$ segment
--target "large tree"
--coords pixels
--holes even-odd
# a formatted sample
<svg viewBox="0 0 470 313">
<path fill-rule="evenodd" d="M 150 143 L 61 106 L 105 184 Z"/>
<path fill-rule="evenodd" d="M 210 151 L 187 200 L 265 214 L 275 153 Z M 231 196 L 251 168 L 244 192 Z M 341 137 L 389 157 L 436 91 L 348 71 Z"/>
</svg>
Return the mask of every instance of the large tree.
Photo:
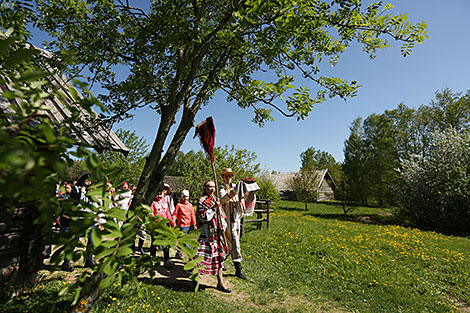
<svg viewBox="0 0 470 313">
<path fill-rule="evenodd" d="M 362 118 L 356 118 L 350 127 L 351 132 L 344 145 L 344 161 L 343 166 L 344 178 L 347 188 L 346 195 L 342 197 L 348 200 L 358 201 L 366 205 L 368 201 L 368 190 L 366 166 L 366 152 L 363 139 L 364 137 L 364 130 L 362 126 Z"/>
<path fill-rule="evenodd" d="M 365 169 L 367 174 L 366 179 L 369 189 L 369 197 L 381 205 L 385 203 L 393 203 L 394 199 L 392 188 L 396 181 L 398 175 L 397 171 L 399 163 L 395 140 L 389 120 L 384 114 L 371 114 L 365 119 L 363 124 L 364 130 L 364 144 L 366 155 Z"/>
<path fill-rule="evenodd" d="M 340 181 L 342 173 L 341 166 L 334 158 L 331 154 L 325 151 L 322 151 L 313 147 L 309 147 L 309 148 L 300 154 L 301 162 L 301 170 L 308 169 L 319 170 L 328 169 L 328 170 L 336 183 Z"/>
<path fill-rule="evenodd" d="M 272 119 L 271 110 L 274 109 L 284 115 L 304 119 L 316 104 L 336 95 L 343 98 L 354 96 L 359 85 L 336 77 L 326 77 L 319 74 L 324 63 L 334 64 L 353 40 L 362 44 L 364 51 L 374 57 L 377 49 L 388 47 L 387 38 L 402 41 L 402 55 L 409 54 L 415 43 L 423 42 L 427 34 L 425 22 L 414 24 L 409 22 L 406 14 L 391 15 L 392 5 L 379 2 L 366 6 L 359 0 L 324 1 L 314 0 L 274 0 L 268 1 L 242 0 L 156 0 L 139 7 L 131 6 L 128 1 L 65 1 L 37 0 L 37 25 L 58 39 L 50 46 L 55 50 L 73 58 L 76 64 L 73 73 L 86 66 L 91 74 L 91 81 L 100 83 L 109 92 L 102 97 L 109 109 L 119 118 L 128 117 L 133 109 L 149 105 L 161 116 L 155 140 L 143 171 L 133 205 L 150 203 L 191 127 L 196 114 L 219 89 L 227 92 L 227 101 L 234 101 L 242 108 L 253 108 L 255 122 L 261 124 Z M 296 85 L 295 75 L 301 75 L 313 83 L 312 87 Z M 254 79 L 267 70 L 272 74 L 270 82 Z M 126 77 L 117 77 L 113 71 L 118 67 L 125 67 Z M 170 139 L 170 128 L 174 125 L 175 129 Z M 285 99 L 283 105 L 278 99 Z"/>
</svg>

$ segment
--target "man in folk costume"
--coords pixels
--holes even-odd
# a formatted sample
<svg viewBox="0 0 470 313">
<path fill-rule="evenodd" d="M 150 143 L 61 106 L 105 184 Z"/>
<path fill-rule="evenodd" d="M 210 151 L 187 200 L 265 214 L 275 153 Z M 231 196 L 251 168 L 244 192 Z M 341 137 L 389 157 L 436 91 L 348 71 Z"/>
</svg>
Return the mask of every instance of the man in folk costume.
<svg viewBox="0 0 470 313">
<path fill-rule="evenodd" d="M 242 259 L 240 243 L 240 239 L 242 224 L 242 219 L 247 212 L 252 214 L 256 200 L 255 195 L 256 190 L 248 191 L 246 187 L 246 183 L 242 181 L 237 184 L 232 183 L 233 178 L 236 173 L 230 168 L 225 168 L 219 173 L 222 177 L 224 182 L 221 186 L 220 191 L 220 198 L 226 217 L 227 224 L 226 235 L 227 243 L 236 271 L 235 275 L 242 279 L 246 279 L 246 277 L 242 271 L 241 263 Z"/>
</svg>

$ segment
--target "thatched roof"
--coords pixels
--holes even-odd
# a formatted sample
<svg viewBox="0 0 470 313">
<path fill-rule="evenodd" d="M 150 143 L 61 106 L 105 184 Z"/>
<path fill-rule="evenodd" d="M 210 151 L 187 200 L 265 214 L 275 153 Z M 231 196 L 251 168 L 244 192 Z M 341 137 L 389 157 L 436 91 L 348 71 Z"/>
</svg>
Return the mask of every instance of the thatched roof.
<svg viewBox="0 0 470 313">
<path fill-rule="evenodd" d="M 48 78 L 51 84 L 57 87 L 57 89 L 63 96 L 55 96 L 47 98 L 44 104 L 51 108 L 49 111 L 44 111 L 54 124 L 58 125 L 71 116 L 70 108 L 75 108 L 79 113 L 79 122 L 72 125 L 73 131 L 71 135 L 79 142 L 84 142 L 95 148 L 99 152 L 103 150 L 112 150 L 121 152 L 127 155 L 129 150 L 111 129 L 104 124 L 95 111 L 91 107 L 91 114 L 77 104 L 72 95 L 72 91 L 77 94 L 78 98 L 83 99 L 83 97 L 66 79 L 61 73 L 47 65 L 42 67 L 53 74 Z M 9 106 L 14 105 L 19 106 L 19 99 L 7 100 L 0 95 L 0 112 L 6 116 L 13 111 Z M 0 89 L 2 92 L 13 90 L 10 84 L 0 84 Z M 38 48 L 45 57 L 50 57 L 50 53 L 44 50 Z"/>
</svg>

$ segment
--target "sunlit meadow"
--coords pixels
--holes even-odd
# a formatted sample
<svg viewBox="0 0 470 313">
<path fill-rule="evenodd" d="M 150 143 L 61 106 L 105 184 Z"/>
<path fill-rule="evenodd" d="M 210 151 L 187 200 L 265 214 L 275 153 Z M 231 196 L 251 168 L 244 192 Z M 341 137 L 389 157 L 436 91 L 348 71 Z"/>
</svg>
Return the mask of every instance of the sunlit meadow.
<svg viewBox="0 0 470 313">
<path fill-rule="evenodd" d="M 227 260 L 227 278 L 234 291 L 230 296 L 219 292 L 207 285 L 204 290 L 194 293 L 182 287 L 144 279 L 140 282 L 141 295 L 139 296 L 135 285 L 115 286 L 106 291 L 93 312 L 225 312 L 229 311 L 252 312 L 470 312 L 470 265 L 468 261 L 470 253 L 470 238 L 458 237 L 396 226 L 360 222 L 360 217 L 371 216 L 373 222 L 389 214 L 389 210 L 374 208 L 360 208 L 345 217 L 340 206 L 320 204 L 309 204 L 309 211 L 303 210 L 303 203 L 281 202 L 273 213 L 270 229 L 256 230 L 254 223 L 248 223 L 242 240 L 243 264 L 248 280 L 244 281 L 234 278 L 232 262 Z M 62 284 L 67 284 L 66 277 L 58 275 L 59 279 L 44 279 L 22 297 L 10 300 L 0 307 L 0 312 L 66 312 L 69 298 L 57 296 Z"/>
</svg>

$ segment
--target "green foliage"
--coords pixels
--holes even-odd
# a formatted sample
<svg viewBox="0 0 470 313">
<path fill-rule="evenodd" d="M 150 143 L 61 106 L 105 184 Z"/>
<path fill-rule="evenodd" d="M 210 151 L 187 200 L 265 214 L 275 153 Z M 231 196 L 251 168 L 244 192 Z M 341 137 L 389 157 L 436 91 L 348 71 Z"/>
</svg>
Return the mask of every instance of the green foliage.
<svg viewBox="0 0 470 313">
<path fill-rule="evenodd" d="M 345 141 L 343 170 L 344 172 L 344 183 L 341 189 L 343 194 L 341 198 L 345 200 L 356 201 L 367 205 L 368 193 L 366 182 L 367 174 L 365 165 L 366 159 L 364 143 L 362 139 L 364 135 L 361 118 L 356 118 L 350 127 L 351 132 L 348 139 Z"/>
<path fill-rule="evenodd" d="M 307 202 L 314 202 L 317 200 L 318 194 L 319 177 L 315 169 L 304 168 L 300 172 L 296 173 L 289 183 L 298 201 L 302 201 L 305 205 L 305 209 L 307 209 Z"/>
<path fill-rule="evenodd" d="M 260 189 L 257 193 L 257 198 L 260 199 L 269 199 L 273 201 L 276 207 L 280 200 L 280 195 L 278 190 L 275 187 L 273 183 L 269 178 L 269 176 L 261 176 L 261 177 L 257 179 L 257 183 L 260 188 Z"/>
<path fill-rule="evenodd" d="M 116 173 L 116 177 L 113 177 L 114 181 L 121 182 L 126 181 L 131 184 L 137 185 L 145 164 L 145 159 L 148 154 L 148 146 L 145 139 L 137 136 L 135 131 L 119 129 L 115 133 L 129 149 L 128 155 L 126 156 L 119 152 L 113 151 L 104 151 L 98 156 L 103 162 L 105 167 L 109 169 L 112 165 L 112 170 Z"/>
<path fill-rule="evenodd" d="M 301 169 L 314 169 L 319 170 L 328 169 L 333 179 L 336 183 L 340 181 L 342 175 L 342 171 L 341 166 L 334 158 L 330 153 L 316 149 L 313 147 L 309 147 L 306 151 L 302 152 L 300 156 L 301 160 Z"/>
<path fill-rule="evenodd" d="M 186 153 L 182 152 L 178 152 L 177 156 L 172 166 L 168 171 L 168 175 L 173 176 L 182 176 L 185 184 L 190 191 L 193 198 L 199 197 L 202 193 L 202 187 L 205 181 L 209 180 L 213 180 L 213 173 L 209 156 L 201 150 L 196 152 L 190 151 Z M 242 179 L 246 177 L 256 177 L 260 170 L 260 164 L 256 163 L 256 154 L 245 149 L 238 149 L 233 145 L 231 146 L 225 145 L 225 147 L 215 147 L 214 152 L 214 161 L 219 187 L 223 180 L 219 174 L 223 168 L 229 167 L 238 174 L 234 178 L 234 182 Z"/>
<path fill-rule="evenodd" d="M 67 167 L 67 181 L 69 182 L 78 181 L 78 180 L 82 175 L 87 174 L 91 174 L 89 171 L 84 169 L 84 161 L 82 160 L 73 160 L 70 166 Z"/>
<path fill-rule="evenodd" d="M 390 205 L 395 202 L 394 193 L 392 188 L 396 183 L 398 175 L 396 169 L 399 167 L 398 156 L 396 149 L 395 138 L 392 130 L 390 121 L 386 116 L 382 115 L 371 114 L 365 119 L 363 124 L 364 130 L 365 165 L 367 189 L 369 193 L 368 198 L 382 206 L 386 204 Z"/>
<path fill-rule="evenodd" d="M 196 3 L 184 0 L 176 7 L 172 1 L 153 2 L 150 8 L 138 8 L 110 1 L 104 1 L 87 4 L 84 0 L 68 4 L 45 0 L 38 0 L 38 14 L 37 24 L 59 40 L 53 44 L 59 51 L 65 48 L 77 56 L 77 63 L 87 64 L 97 80 L 103 81 L 110 94 L 104 97 L 111 109 L 127 116 L 130 109 L 145 104 L 156 103 L 156 111 L 162 112 L 176 94 L 175 82 L 181 86 L 190 83 L 192 88 L 186 92 L 196 95 L 195 102 L 206 102 L 216 90 L 222 89 L 228 93 L 228 100 L 236 100 L 241 108 L 255 107 L 255 121 L 261 123 L 272 118 L 270 112 L 257 103 L 272 104 L 274 99 L 286 94 L 286 114 L 303 119 L 309 114 L 315 104 L 335 96 L 345 97 L 355 96 L 358 86 L 356 82 L 349 82 L 337 77 L 326 77 L 318 75 L 322 62 L 336 63 L 341 53 L 347 49 L 351 41 L 355 40 L 362 44 L 365 51 L 373 57 L 377 50 L 389 46 L 387 39 L 380 38 L 384 34 L 403 43 L 402 54 L 407 56 L 416 43 L 420 44 L 427 38 L 426 23 L 411 24 L 406 15 L 383 14 L 394 6 L 386 6 L 380 11 L 381 3 L 374 3 L 367 6 L 356 0 L 341 1 L 335 4 L 298 1 L 277 1 L 261 4 L 255 1 Z M 300 71 L 308 78 L 315 82 L 320 89 L 313 94 L 306 86 L 295 86 L 294 79 L 294 70 Z M 129 76 L 121 82 L 117 81 L 112 70 L 113 64 L 122 64 L 129 67 Z M 253 74 L 264 69 L 273 70 L 278 79 L 268 82 L 252 79 Z M 95 22 L 106 19 L 106 25 Z M 182 94 L 180 101 L 188 98 Z M 152 37 L 152 41 L 140 40 Z"/>
<path fill-rule="evenodd" d="M 71 133 L 68 123 L 55 125 L 42 113 L 48 109 L 43 103 L 50 94 L 43 91 L 42 87 L 47 85 L 46 77 L 50 75 L 36 65 L 40 58 L 37 50 L 25 44 L 26 38 L 19 25 L 20 32 L 13 28 L 0 32 L 0 45 L 2 49 L 0 56 L 0 84 L 7 84 L 11 85 L 11 90 L 2 94 L 6 101 L 16 99 L 19 105 L 11 105 L 9 111 L 3 112 L 0 121 L 0 176 L 1 202 L 4 207 L 12 208 L 17 205 L 41 207 L 43 210 L 32 215 L 38 218 L 38 222 L 45 223 L 58 211 L 58 205 L 54 198 L 55 184 L 64 177 L 67 160 L 66 150 L 77 142 L 67 134 Z M 2 14 L 6 13 L 2 4 Z M 23 14 L 14 18 L 24 18 Z M 45 224 L 46 228 L 51 224 Z"/>
<path fill-rule="evenodd" d="M 126 216 L 121 209 L 109 209 L 109 196 L 106 192 L 106 183 L 108 177 L 101 161 L 84 145 L 76 146 L 77 142 L 72 138 L 73 126 L 80 122 L 78 111 L 64 103 L 70 111 L 70 117 L 57 126 L 45 113 L 51 109 L 45 105 L 45 99 L 51 96 L 60 96 L 53 86 L 48 84 L 48 78 L 53 74 L 43 70 L 38 64 L 49 64 L 47 59 L 42 57 L 35 48 L 27 43 L 21 27 L 16 28 L 0 29 L 1 54 L 0 83 L 10 85 L 11 89 L 1 95 L 8 100 L 15 100 L 8 111 L 3 112 L 0 122 L 0 199 L 3 207 L 2 214 L 8 214 L 8 209 L 23 207 L 34 220 L 34 225 L 42 230 L 43 234 L 48 233 L 60 210 L 61 204 L 71 219 L 71 231 L 67 233 L 59 233 L 48 237 L 47 243 L 57 248 L 50 260 L 52 271 L 56 270 L 65 257 L 75 261 L 93 254 L 98 266 L 92 271 L 83 272 L 73 284 L 67 286 L 60 291 L 59 296 L 71 292 L 77 311 L 87 311 L 94 303 L 85 299 L 98 288 L 108 288 L 114 281 L 122 284 L 132 279 L 136 280 L 138 275 L 147 270 L 151 276 L 158 264 L 147 256 L 135 259 L 131 255 L 131 247 L 134 242 L 138 224 L 143 224 L 168 246 L 180 247 L 192 258 L 195 254 L 195 242 L 190 242 L 183 233 L 167 227 L 150 216 L 149 208 L 140 206 Z M 91 201 L 82 201 L 78 204 L 60 200 L 56 198 L 55 191 L 56 184 L 67 177 L 66 169 L 72 162 L 72 157 L 82 159 L 83 169 L 92 173 L 93 188 L 87 194 Z M 75 97 L 76 105 L 90 113 L 90 103 L 96 103 L 96 99 L 88 97 L 82 99 Z M 76 239 L 82 237 L 86 238 L 90 233 L 94 244 L 85 246 Z M 93 227 L 97 222 L 99 217 L 105 220 L 102 231 Z M 24 23 L 24 15 L 19 15 L 15 21 L 19 24 Z M 122 227 L 118 227 L 118 221 L 126 221 Z M 5 8 L 2 3 L 1 12 L 5 14 Z M 183 244 L 190 244 L 191 249 L 186 248 Z M 72 252 L 71 246 L 78 247 Z M 197 273 L 193 279 L 198 280 Z"/>
<path fill-rule="evenodd" d="M 436 99 L 431 101 L 430 105 L 422 105 L 417 109 L 412 109 L 401 103 L 395 110 L 387 110 L 382 114 L 372 114 L 363 121 L 359 118 L 352 123 L 350 136 L 345 142 L 344 152 L 345 156 L 343 169 L 345 174 L 344 195 L 347 200 L 363 203 L 393 204 L 396 200 L 395 193 L 396 186 L 400 185 L 398 171 L 405 160 L 409 160 L 412 155 L 418 155 L 423 158 L 429 155 L 435 136 L 435 131 L 442 132 L 451 127 L 463 133 L 470 127 L 470 90 L 465 93 L 454 93 L 446 89 L 440 92 L 436 92 Z"/>
<path fill-rule="evenodd" d="M 436 132 L 434 140 L 430 146 L 428 155 L 424 158 L 416 155 L 403 162 L 401 175 L 402 181 L 399 192 L 402 208 L 401 213 L 412 223 L 417 226 L 426 227 L 451 232 L 469 232 L 470 218 L 470 185 L 469 181 L 470 173 L 470 140 L 468 134 L 459 134 L 455 129 L 451 128 L 442 134 Z"/>
</svg>

